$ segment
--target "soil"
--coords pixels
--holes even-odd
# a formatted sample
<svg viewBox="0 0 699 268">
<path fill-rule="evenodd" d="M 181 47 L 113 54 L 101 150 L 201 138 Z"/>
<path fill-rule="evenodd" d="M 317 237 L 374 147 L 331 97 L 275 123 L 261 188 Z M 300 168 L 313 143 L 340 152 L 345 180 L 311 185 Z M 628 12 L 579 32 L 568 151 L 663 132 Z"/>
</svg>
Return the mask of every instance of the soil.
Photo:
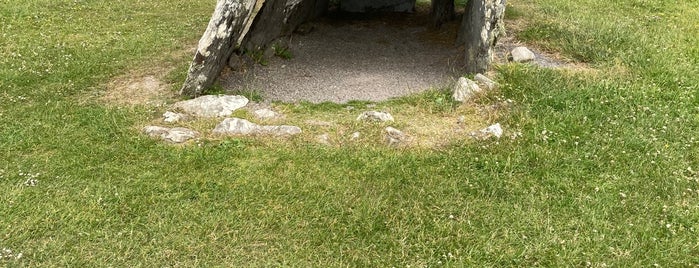
<svg viewBox="0 0 699 268">
<path fill-rule="evenodd" d="M 315 103 L 327 101 L 341 103 L 353 100 L 380 101 L 429 89 L 449 86 L 459 74 L 464 50 L 455 45 L 459 20 L 455 20 L 439 29 L 430 29 L 427 12 L 375 14 L 356 16 L 337 14 L 320 19 L 304 27 L 312 30 L 305 34 L 295 34 L 287 42 L 292 57 L 288 59 L 271 56 L 266 66 L 256 64 L 241 69 L 224 71 L 220 81 L 224 89 L 232 93 L 253 91 L 262 95 L 265 100 L 289 102 L 308 101 Z"/>
</svg>

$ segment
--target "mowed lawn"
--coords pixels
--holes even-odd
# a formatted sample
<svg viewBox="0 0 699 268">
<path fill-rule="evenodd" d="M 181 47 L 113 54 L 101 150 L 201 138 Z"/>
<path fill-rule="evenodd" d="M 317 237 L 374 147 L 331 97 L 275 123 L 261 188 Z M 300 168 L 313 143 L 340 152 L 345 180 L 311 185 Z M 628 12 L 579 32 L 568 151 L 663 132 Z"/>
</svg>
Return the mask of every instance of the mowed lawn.
<svg viewBox="0 0 699 268">
<path fill-rule="evenodd" d="M 139 134 L 139 128 L 163 112 L 156 107 L 107 105 L 93 96 L 113 77 L 161 63 L 179 66 L 169 78 L 182 80 L 189 57 L 172 57 L 194 47 L 214 7 L 215 1 L 95 0 L 0 0 L 0 267 L 248 267 L 252 266 L 351 267 L 477 267 L 486 266 L 693 267 L 699 263 L 699 1 L 595 0 L 508 0 L 508 19 L 519 28 L 510 34 L 536 47 L 574 62 L 577 68 L 552 70 L 519 63 L 495 67 L 500 90 L 491 94 L 513 100 L 514 105 L 499 121 L 509 133 L 522 132 L 521 138 L 466 142 L 461 139 L 446 147 L 426 149 L 365 145 L 329 147 L 293 139 L 274 141 L 245 138 L 231 138 L 175 147 Z"/>
</svg>

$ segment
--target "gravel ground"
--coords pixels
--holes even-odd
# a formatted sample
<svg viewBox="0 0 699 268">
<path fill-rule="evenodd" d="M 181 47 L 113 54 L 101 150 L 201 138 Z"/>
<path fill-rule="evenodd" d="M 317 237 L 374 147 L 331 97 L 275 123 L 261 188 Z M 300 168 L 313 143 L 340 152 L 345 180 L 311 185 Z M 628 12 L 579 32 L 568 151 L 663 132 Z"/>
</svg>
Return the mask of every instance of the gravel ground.
<svg viewBox="0 0 699 268">
<path fill-rule="evenodd" d="M 244 71 L 225 71 L 221 78 L 221 83 L 227 91 L 246 90 L 255 90 L 267 100 L 274 101 L 295 102 L 304 100 L 316 103 L 328 101 L 342 103 L 352 100 L 379 101 L 422 91 L 432 88 L 449 85 L 459 74 L 458 68 L 463 54 L 454 44 L 458 22 L 438 30 L 428 28 L 423 14 L 394 14 L 368 18 L 325 18 L 312 24 L 314 30 L 304 35 L 294 35 L 288 43 L 293 57 L 287 60 L 273 56 L 267 66 L 256 65 Z"/>
</svg>

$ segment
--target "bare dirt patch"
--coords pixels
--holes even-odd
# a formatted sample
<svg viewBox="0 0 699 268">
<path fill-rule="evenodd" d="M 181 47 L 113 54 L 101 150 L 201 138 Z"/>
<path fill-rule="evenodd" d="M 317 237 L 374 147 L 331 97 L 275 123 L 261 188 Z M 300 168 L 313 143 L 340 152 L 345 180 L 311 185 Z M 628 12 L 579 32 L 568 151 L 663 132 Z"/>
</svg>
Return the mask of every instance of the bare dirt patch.
<svg viewBox="0 0 699 268">
<path fill-rule="evenodd" d="M 150 105 L 161 104 L 174 97 L 173 93 L 170 89 L 172 85 L 165 82 L 164 78 L 173 68 L 169 68 L 158 67 L 148 69 L 134 70 L 130 72 L 116 77 L 104 85 L 104 91 L 100 92 L 99 100 L 110 105 L 123 106 Z"/>
<path fill-rule="evenodd" d="M 386 14 L 357 17 L 337 15 L 321 19 L 312 24 L 313 31 L 304 35 L 294 35 L 288 42 L 291 59 L 272 57 L 267 66 L 256 65 L 254 68 L 242 71 L 225 72 L 220 81 L 225 89 L 231 91 L 257 91 L 266 99 L 275 101 L 294 102 L 304 100 L 317 103 L 327 101 L 342 103 L 352 100 L 379 101 L 448 85 L 460 74 L 459 70 L 462 52 L 455 44 L 457 20 L 439 30 L 430 29 L 425 12 L 417 12 L 413 14 Z"/>
</svg>

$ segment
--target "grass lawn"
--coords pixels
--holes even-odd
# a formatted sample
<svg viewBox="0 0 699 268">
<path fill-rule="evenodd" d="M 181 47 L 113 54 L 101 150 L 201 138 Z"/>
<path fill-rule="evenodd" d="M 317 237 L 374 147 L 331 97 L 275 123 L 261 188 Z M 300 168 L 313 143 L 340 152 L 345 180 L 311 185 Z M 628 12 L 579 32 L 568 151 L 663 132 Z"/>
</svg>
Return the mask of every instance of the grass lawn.
<svg viewBox="0 0 699 268">
<path fill-rule="evenodd" d="M 327 147 L 294 139 L 281 142 L 235 138 L 174 147 L 141 135 L 138 128 L 163 111 L 149 106 L 109 106 L 90 97 L 108 80 L 154 62 L 186 67 L 191 57 L 171 57 L 196 45 L 216 1 L 153 0 L 0 0 L 0 267 L 228 267 L 267 266 L 436 267 L 490 266 L 691 267 L 699 263 L 699 1 L 595 0 L 508 0 L 508 18 L 519 25 L 517 38 L 586 67 L 578 70 L 553 70 L 518 64 L 497 66 L 497 80 L 503 85 L 497 94 L 516 103 L 499 121 L 509 131 L 523 132 L 521 138 L 469 142 L 461 140 L 437 149 L 358 146 Z M 320 113 L 342 109 L 328 104 L 303 108 L 308 112 Z M 405 102 L 433 103 L 434 94 L 424 94 Z M 179 66 L 172 76 L 183 80 L 185 70 Z M 406 105 L 399 101 L 379 105 Z"/>
</svg>

